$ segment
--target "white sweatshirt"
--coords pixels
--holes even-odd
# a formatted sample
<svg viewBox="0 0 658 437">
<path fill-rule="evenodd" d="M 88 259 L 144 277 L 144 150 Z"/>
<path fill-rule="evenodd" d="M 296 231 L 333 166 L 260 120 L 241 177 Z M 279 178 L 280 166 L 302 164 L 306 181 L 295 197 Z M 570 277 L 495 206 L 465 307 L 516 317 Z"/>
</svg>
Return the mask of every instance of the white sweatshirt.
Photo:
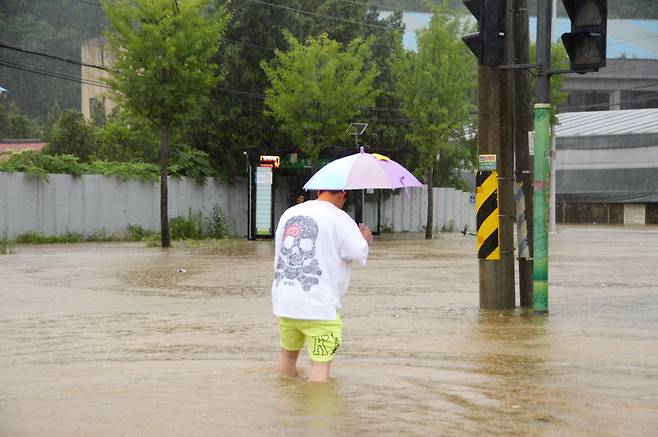
<svg viewBox="0 0 658 437">
<path fill-rule="evenodd" d="M 320 200 L 312 200 L 290 207 L 281 217 L 275 235 L 275 253 L 274 262 L 275 276 L 272 287 L 273 312 L 275 316 L 311 320 L 335 320 L 338 309 L 342 308 L 341 299 L 349 285 L 352 260 L 365 266 L 368 254 L 368 245 L 354 220 L 345 212 L 329 202 Z"/>
</svg>

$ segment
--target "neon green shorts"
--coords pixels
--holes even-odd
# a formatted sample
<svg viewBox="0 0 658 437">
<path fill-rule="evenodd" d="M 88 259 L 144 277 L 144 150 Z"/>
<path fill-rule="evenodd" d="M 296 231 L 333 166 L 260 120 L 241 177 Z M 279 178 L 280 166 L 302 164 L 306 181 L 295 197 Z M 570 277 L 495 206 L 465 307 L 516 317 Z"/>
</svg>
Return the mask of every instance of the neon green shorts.
<svg viewBox="0 0 658 437">
<path fill-rule="evenodd" d="M 335 321 L 290 319 L 292 318 L 279 317 L 278 320 L 281 347 L 286 350 L 291 351 L 298 351 L 302 349 L 306 340 L 307 347 L 309 355 L 312 361 L 321 362 L 330 362 L 339 347 L 342 339 L 342 321 L 338 315 Z"/>
</svg>

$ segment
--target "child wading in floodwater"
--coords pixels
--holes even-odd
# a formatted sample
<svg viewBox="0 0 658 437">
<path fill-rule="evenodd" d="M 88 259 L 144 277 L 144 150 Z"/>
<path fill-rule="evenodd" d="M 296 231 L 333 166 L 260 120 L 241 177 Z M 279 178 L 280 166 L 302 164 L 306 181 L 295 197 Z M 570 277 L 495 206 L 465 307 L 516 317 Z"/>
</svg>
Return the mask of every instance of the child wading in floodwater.
<svg viewBox="0 0 658 437">
<path fill-rule="evenodd" d="M 274 278 L 272 288 L 273 313 L 277 318 L 280 334 L 281 354 L 277 364 L 277 372 L 290 376 L 298 376 L 296 361 L 305 341 L 312 364 L 309 380 L 317 382 L 325 381 L 329 378 L 331 361 L 342 340 L 342 322 L 340 318 L 341 300 L 348 288 L 352 261 L 365 266 L 373 234 L 366 225 L 357 225 L 351 217 L 342 210 L 347 196 L 347 191 L 319 191 L 317 200 L 303 202 L 290 208 L 281 216 L 275 236 Z"/>
</svg>

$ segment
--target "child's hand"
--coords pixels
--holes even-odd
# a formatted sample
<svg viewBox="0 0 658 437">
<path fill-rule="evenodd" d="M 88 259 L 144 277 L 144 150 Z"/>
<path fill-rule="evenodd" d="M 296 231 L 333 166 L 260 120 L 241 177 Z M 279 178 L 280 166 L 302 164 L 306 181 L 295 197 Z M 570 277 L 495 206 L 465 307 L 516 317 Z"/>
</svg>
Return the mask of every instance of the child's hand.
<svg viewBox="0 0 658 437">
<path fill-rule="evenodd" d="M 367 225 L 360 223 L 359 228 L 364 238 L 368 244 L 368 245 L 372 245 L 373 239 L 372 233 L 370 229 Z"/>
</svg>

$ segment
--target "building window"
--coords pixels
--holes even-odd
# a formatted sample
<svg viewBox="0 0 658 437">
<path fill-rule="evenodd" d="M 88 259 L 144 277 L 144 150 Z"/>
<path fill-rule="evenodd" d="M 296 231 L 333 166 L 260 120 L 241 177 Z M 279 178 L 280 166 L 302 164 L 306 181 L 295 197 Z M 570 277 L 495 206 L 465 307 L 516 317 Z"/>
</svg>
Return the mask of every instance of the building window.
<svg viewBox="0 0 658 437">
<path fill-rule="evenodd" d="M 90 107 L 90 118 L 92 122 L 99 126 L 103 125 L 106 121 L 106 117 L 104 105 L 104 96 L 101 101 L 98 97 L 93 97 L 89 99 Z"/>
<path fill-rule="evenodd" d="M 598 111 L 609 110 L 610 108 L 610 92 L 594 91 L 571 91 L 569 94 L 566 108 L 563 109 L 567 112 Z"/>
<path fill-rule="evenodd" d="M 658 108 L 658 91 L 621 91 L 621 109 L 635 109 Z"/>
</svg>

